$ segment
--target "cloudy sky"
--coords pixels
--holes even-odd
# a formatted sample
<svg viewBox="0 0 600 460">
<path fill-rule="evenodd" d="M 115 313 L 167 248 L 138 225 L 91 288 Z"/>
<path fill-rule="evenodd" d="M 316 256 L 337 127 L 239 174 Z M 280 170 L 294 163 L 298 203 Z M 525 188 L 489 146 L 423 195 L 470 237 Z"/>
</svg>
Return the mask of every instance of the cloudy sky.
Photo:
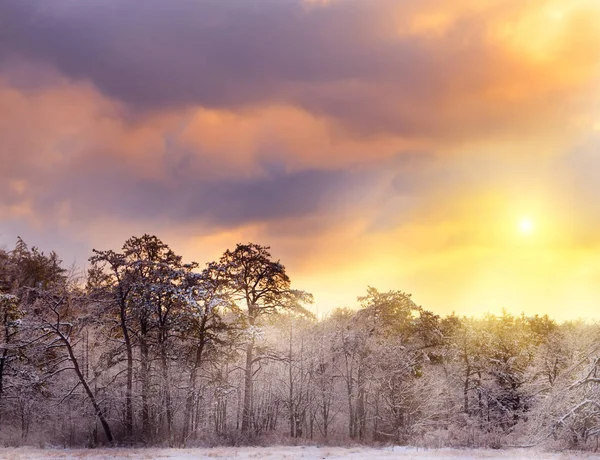
<svg viewBox="0 0 600 460">
<path fill-rule="evenodd" d="M 18 235 L 47 251 L 55 248 L 66 262 L 83 266 L 93 249 L 118 249 L 129 236 L 154 233 L 191 261 L 208 262 L 241 241 L 270 245 L 272 254 L 286 265 L 295 287 L 313 292 L 320 313 L 337 306 L 352 306 L 368 285 L 411 292 L 416 302 L 438 313 L 479 314 L 485 312 L 548 313 L 558 318 L 600 317 L 600 2 L 594 0 L 196 0 L 4 0 L 0 2 L 0 246 L 12 247 Z"/>
</svg>

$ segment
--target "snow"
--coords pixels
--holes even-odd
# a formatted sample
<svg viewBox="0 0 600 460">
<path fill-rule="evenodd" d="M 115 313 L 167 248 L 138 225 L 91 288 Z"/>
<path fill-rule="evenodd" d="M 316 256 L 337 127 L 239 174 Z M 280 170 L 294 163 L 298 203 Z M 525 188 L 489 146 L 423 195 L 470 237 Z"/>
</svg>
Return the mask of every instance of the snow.
<svg viewBox="0 0 600 460">
<path fill-rule="evenodd" d="M 325 459 L 329 460 L 346 459 L 407 459 L 424 460 L 445 459 L 449 460 L 470 459 L 530 459 L 534 460 L 553 459 L 559 460 L 572 459 L 600 459 L 600 456 L 589 453 L 570 452 L 550 453 L 525 449 L 495 450 L 425 449 L 399 446 L 383 448 L 353 447 L 355 448 L 305 446 L 298 447 L 277 446 L 273 447 L 228 447 L 206 448 L 174 449 L 141 448 L 137 449 L 115 448 L 93 449 L 47 449 L 23 448 L 0 448 L 0 458 L 13 460 L 34 459 L 52 459 L 69 460 L 82 459 L 97 460 L 120 459 L 190 460 L 195 459 L 259 459 L 280 460 L 303 459 L 308 460 Z"/>
</svg>

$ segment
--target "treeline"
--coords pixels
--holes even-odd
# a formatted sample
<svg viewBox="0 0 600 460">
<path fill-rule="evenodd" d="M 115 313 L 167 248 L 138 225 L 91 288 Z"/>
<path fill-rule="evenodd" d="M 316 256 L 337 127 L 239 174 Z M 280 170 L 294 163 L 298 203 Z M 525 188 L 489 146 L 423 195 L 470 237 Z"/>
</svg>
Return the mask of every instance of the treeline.
<svg viewBox="0 0 600 460">
<path fill-rule="evenodd" d="M 398 443 L 431 446 L 497 447 L 546 444 L 556 447 L 597 448 L 600 431 L 600 335 L 597 325 L 580 322 L 558 324 L 546 316 L 488 315 L 482 318 L 441 317 L 415 304 L 409 294 L 399 291 L 382 292 L 370 287 L 354 309 L 338 309 L 319 321 L 310 312 L 311 294 L 293 289 L 284 266 L 270 255 L 268 247 L 241 243 L 204 267 L 185 261 L 154 235 L 127 239 L 121 251 L 94 250 L 86 276 L 64 268 L 56 252 L 46 254 L 19 239 L 13 250 L 0 250 L 0 442 L 6 445 L 35 444 L 47 445 L 151 444 L 178 446 L 264 442 Z"/>
</svg>

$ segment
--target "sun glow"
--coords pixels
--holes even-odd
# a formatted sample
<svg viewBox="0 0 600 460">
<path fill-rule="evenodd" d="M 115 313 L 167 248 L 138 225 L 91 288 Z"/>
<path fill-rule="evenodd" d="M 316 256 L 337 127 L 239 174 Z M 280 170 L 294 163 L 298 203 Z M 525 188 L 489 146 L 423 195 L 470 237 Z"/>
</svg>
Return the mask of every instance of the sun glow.
<svg viewBox="0 0 600 460">
<path fill-rule="evenodd" d="M 530 218 L 524 217 L 518 222 L 518 228 L 521 233 L 527 235 L 534 233 L 535 227 L 534 223 Z"/>
</svg>

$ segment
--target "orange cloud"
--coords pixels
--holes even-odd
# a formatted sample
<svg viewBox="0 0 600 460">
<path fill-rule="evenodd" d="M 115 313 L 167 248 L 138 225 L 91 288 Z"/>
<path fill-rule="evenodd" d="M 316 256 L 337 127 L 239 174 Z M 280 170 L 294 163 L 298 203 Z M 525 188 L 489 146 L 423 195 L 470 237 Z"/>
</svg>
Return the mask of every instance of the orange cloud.
<svg viewBox="0 0 600 460">
<path fill-rule="evenodd" d="M 25 64 L 0 65 L 0 215 L 3 235 L 11 240 L 24 229 L 60 250 L 78 242 L 77 257 L 84 260 L 92 247 L 117 248 L 131 234 L 156 233 L 189 259 L 207 262 L 238 242 L 253 241 L 272 246 L 272 253 L 287 266 L 297 286 L 314 292 L 321 311 L 336 305 L 352 305 L 368 284 L 413 292 L 416 301 L 439 312 L 472 312 L 503 307 L 558 314 L 571 293 L 581 298 L 579 315 L 588 313 L 597 295 L 598 257 L 596 198 L 597 194 L 594 125 L 598 120 L 600 63 L 599 8 L 596 1 L 493 1 L 474 5 L 472 1 L 348 2 L 334 1 L 308 5 L 275 4 L 258 19 L 239 6 L 220 4 L 218 12 L 193 10 L 189 17 L 207 22 L 182 21 L 180 34 L 149 3 L 135 41 L 131 41 L 127 7 L 118 18 L 95 4 L 82 5 L 82 20 L 92 31 L 75 50 L 64 45 L 64 31 L 38 11 L 39 28 L 24 42 L 17 27 L 9 30 L 15 53 Z M 149 23 L 161 30 L 164 43 L 156 49 L 143 41 Z M 525 239 L 516 224 L 525 215 L 536 221 L 536 232 Z M 53 11 L 52 19 L 71 32 L 71 11 Z M 192 54 L 177 37 L 189 35 L 198 46 Z M 88 49 L 114 51 L 99 55 L 98 66 L 89 61 Z M 213 27 L 233 19 L 246 28 Z M 267 40 L 266 32 L 288 31 Z M 109 24 L 116 36 L 102 33 Z M 32 78 L 30 88 L 18 82 Z"/>
</svg>

